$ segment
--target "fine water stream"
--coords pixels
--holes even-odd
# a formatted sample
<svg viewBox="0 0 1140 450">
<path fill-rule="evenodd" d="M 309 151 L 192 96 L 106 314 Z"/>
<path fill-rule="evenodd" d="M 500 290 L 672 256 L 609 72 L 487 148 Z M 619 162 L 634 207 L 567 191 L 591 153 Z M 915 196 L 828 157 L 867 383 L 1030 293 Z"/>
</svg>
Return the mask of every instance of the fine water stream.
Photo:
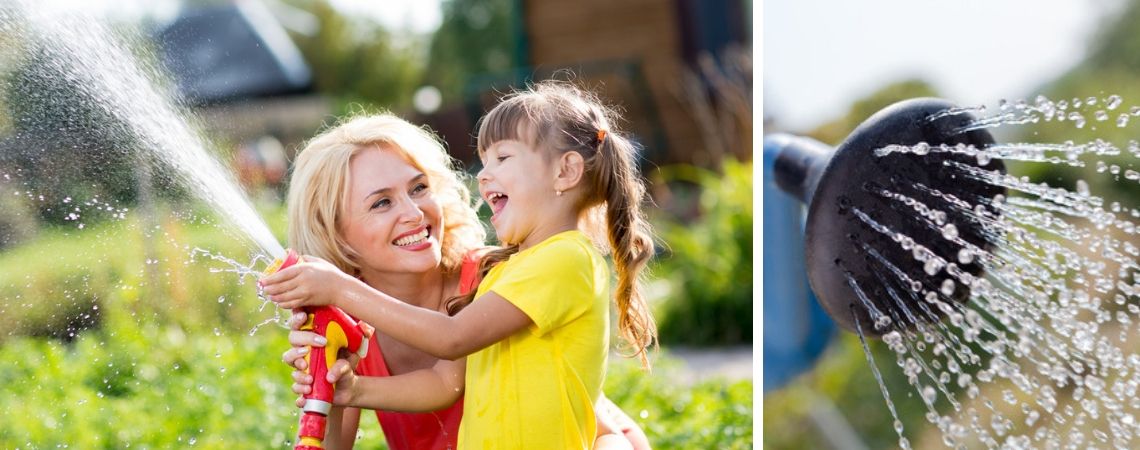
<svg viewBox="0 0 1140 450">
<path fill-rule="evenodd" d="M 954 448 L 1133 448 L 1140 444 L 1140 397 L 1140 351 L 1136 332 L 1140 319 L 1139 208 L 1091 193 L 1089 180 L 1077 180 L 1072 189 L 993 169 L 991 161 L 1088 167 L 1115 183 L 1137 183 L 1140 142 L 1117 144 L 1099 140 L 1085 143 L 1000 143 L 980 148 L 969 145 L 890 145 L 874 150 L 876 158 L 920 158 L 939 153 L 967 155 L 972 164 L 950 159 L 941 162 L 958 177 L 1004 188 L 1006 194 L 961 198 L 918 183 L 897 183 L 891 188 L 868 185 L 862 195 L 877 196 L 886 207 L 905 211 L 957 251 L 942 255 L 880 222 L 868 211 L 852 211 L 865 226 L 887 237 L 910 257 L 900 261 L 883 257 L 883 249 L 855 243 L 866 256 L 889 298 L 875 301 L 853 277 L 847 277 L 852 291 L 869 312 L 874 323 L 856 323 L 866 356 L 891 411 L 901 448 L 911 448 L 913 435 L 905 431 L 879 370 L 902 370 L 910 386 L 898 395 L 917 395 L 926 407 L 925 420 L 939 429 L 944 445 Z M 1123 109 L 1123 98 L 1113 95 L 1056 101 L 1040 96 L 1033 102 L 1002 103 L 989 115 L 984 107 L 952 109 L 930 119 L 968 112 L 979 116 L 959 131 L 1025 125 L 1127 127 L 1140 108 Z M 873 329 L 895 355 L 894 361 L 875 361 L 862 334 Z M 982 248 L 959 237 L 959 226 L 977 227 L 994 248 Z M 914 279 L 902 269 L 918 265 L 935 283 Z M 969 263 L 982 265 L 985 275 L 977 277 L 961 268 Z M 970 292 L 964 304 L 953 296 L 961 288 Z"/>
</svg>

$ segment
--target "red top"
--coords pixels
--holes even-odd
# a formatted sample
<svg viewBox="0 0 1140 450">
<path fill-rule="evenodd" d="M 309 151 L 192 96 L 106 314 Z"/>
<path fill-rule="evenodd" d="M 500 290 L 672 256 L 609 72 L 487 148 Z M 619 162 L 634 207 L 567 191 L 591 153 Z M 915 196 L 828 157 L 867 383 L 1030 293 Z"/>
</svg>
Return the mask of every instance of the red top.
<svg viewBox="0 0 1140 450">
<path fill-rule="evenodd" d="M 457 446 L 457 436 L 463 409 L 463 397 L 451 406 L 438 411 L 426 413 L 409 413 L 382 411 L 376 411 L 377 417 L 391 450 L 454 450 Z M 384 377 L 391 375 L 375 336 L 371 340 L 371 348 L 367 355 L 359 364 L 356 371 L 358 375 Z M 459 286 L 460 295 L 475 290 L 478 284 L 478 273 L 479 253 L 471 252 L 466 257 L 461 268 Z"/>
</svg>

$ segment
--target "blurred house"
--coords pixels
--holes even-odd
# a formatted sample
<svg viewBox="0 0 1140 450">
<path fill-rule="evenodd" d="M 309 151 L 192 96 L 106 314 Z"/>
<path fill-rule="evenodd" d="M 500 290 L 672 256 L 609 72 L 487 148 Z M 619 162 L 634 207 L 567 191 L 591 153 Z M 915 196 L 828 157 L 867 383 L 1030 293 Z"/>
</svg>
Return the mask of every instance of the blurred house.
<svg viewBox="0 0 1140 450">
<path fill-rule="evenodd" d="M 243 185 L 265 185 L 279 190 L 285 182 L 283 148 L 295 148 L 312 136 L 321 125 L 332 118 L 332 102 L 314 91 L 310 68 L 280 23 L 261 1 L 236 1 L 230 4 L 189 9 L 155 34 L 163 63 L 170 72 L 185 103 L 192 105 L 211 135 L 233 146 L 236 150 L 234 161 Z"/>
<path fill-rule="evenodd" d="M 423 120 L 443 134 L 454 154 L 463 161 L 474 161 L 472 131 L 479 117 L 493 105 L 502 93 L 527 82 L 551 78 L 567 79 L 559 70 L 571 69 L 574 82 L 599 92 L 606 101 L 623 109 L 627 128 L 644 147 L 645 157 L 653 163 L 692 162 L 708 166 L 728 151 L 742 158 L 751 158 L 751 45 L 750 0 L 583 0 L 572 2 L 556 0 L 514 0 L 518 30 L 514 72 L 486 75 L 468 80 L 465 112 L 446 111 Z M 716 74 L 728 62 L 722 55 L 733 49 L 747 58 L 747 79 L 726 80 Z M 718 85 L 737 84 L 726 94 Z"/>
</svg>

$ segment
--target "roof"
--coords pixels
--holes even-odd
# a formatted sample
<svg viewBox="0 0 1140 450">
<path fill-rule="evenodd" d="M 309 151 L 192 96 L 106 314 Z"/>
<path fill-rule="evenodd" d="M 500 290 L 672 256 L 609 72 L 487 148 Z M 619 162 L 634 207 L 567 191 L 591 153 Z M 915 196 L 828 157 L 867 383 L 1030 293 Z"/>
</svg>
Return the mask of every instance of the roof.
<svg viewBox="0 0 1140 450">
<path fill-rule="evenodd" d="M 305 92 L 312 89 L 311 71 L 300 52 L 280 24 L 262 3 L 255 1 L 239 1 L 229 5 L 193 9 L 186 12 L 156 34 L 161 59 L 173 76 L 184 99 L 192 104 L 217 103 Z"/>
</svg>

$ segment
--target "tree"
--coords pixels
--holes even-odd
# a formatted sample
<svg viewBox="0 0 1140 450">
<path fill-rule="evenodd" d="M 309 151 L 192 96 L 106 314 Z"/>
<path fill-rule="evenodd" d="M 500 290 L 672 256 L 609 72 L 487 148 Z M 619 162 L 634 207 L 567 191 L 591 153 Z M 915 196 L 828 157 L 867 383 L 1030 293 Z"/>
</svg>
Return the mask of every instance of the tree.
<svg viewBox="0 0 1140 450">
<path fill-rule="evenodd" d="M 311 68 L 317 90 L 337 97 L 344 103 L 363 102 L 384 106 L 393 109 L 402 109 L 408 107 L 415 89 L 419 84 L 424 72 L 423 50 L 425 38 L 414 36 L 397 36 L 372 20 L 348 18 L 325 0 L 304 0 L 293 2 L 295 6 L 313 14 L 319 23 L 318 31 L 312 36 L 293 32 L 292 37 Z"/>
<path fill-rule="evenodd" d="M 514 60 L 520 51 L 520 19 L 514 15 L 520 11 L 512 9 L 516 2 L 509 0 L 445 0 L 442 4 L 443 21 L 432 39 L 424 83 L 439 88 L 446 102 L 462 99 L 468 80 L 477 75 L 489 73 L 500 73 L 511 69 L 518 61 Z"/>
</svg>

